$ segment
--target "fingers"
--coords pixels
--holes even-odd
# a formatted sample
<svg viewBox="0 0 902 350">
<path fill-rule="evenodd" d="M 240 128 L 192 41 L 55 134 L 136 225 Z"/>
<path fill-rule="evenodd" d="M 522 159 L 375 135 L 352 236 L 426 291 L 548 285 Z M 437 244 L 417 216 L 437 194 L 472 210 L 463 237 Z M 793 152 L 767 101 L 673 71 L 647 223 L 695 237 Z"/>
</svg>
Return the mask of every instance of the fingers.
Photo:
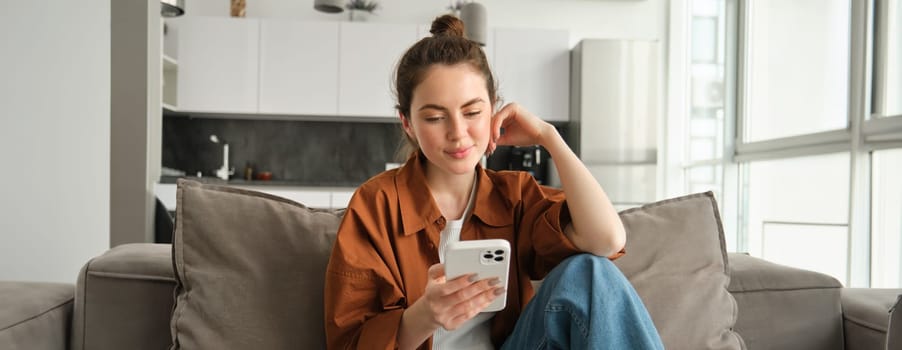
<svg viewBox="0 0 902 350">
<path fill-rule="evenodd" d="M 483 291 L 478 294 L 455 305 L 454 310 L 451 314 L 457 314 L 443 325 L 447 330 L 454 330 L 468 320 L 471 319 L 488 307 L 496 298 L 506 292 L 506 289 L 501 287 L 494 287 Z"/>
<path fill-rule="evenodd" d="M 438 279 L 445 276 L 444 264 L 438 263 L 440 264 L 435 264 L 429 267 L 429 268 L 427 272 L 429 279 L 434 280 Z"/>
<path fill-rule="evenodd" d="M 493 117 L 491 125 L 491 139 L 490 144 L 492 151 L 499 145 L 524 146 L 542 144 L 546 138 L 547 130 L 553 126 L 532 114 L 521 106 L 515 103 L 511 103 L 501 108 Z"/>
<path fill-rule="evenodd" d="M 462 322 L 470 319 L 483 310 L 500 295 L 504 293 L 505 289 L 497 278 L 485 279 L 477 281 L 471 281 L 476 275 L 464 275 L 443 283 L 431 283 L 427 287 L 426 295 L 424 297 L 434 321 L 438 325 L 450 330 L 456 328 Z"/>
<path fill-rule="evenodd" d="M 515 103 L 511 103 L 502 107 L 495 115 L 492 120 L 491 129 L 491 135 L 493 142 L 497 143 L 498 139 L 500 139 L 502 135 L 501 130 L 505 125 L 506 120 L 512 116 L 516 115 L 516 110 L 520 107 Z"/>
<path fill-rule="evenodd" d="M 490 140 L 486 152 L 488 156 L 496 150 L 500 140 L 503 135 L 503 129 L 508 122 L 508 118 L 515 116 L 518 105 L 514 103 L 511 103 L 504 106 L 492 116 L 490 127 Z"/>
</svg>

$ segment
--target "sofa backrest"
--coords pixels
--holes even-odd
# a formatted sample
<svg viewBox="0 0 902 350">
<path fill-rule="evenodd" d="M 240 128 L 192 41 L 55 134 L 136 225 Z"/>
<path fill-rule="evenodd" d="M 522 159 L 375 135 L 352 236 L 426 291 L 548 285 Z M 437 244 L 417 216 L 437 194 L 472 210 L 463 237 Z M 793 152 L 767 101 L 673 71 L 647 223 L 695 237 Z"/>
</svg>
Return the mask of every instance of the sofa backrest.
<svg viewBox="0 0 902 350">
<path fill-rule="evenodd" d="M 177 283 L 176 304 L 171 323 L 174 348 L 252 347 L 274 349 L 324 348 L 322 297 L 324 273 L 342 212 L 312 209 L 286 199 L 256 192 L 181 180 L 178 184 L 176 230 L 174 237 L 173 258 Z M 709 192 L 662 201 L 622 212 L 621 217 L 627 230 L 627 255 L 615 261 L 642 297 L 668 349 L 741 349 L 742 341 L 732 328 L 736 318 L 735 301 L 725 288 L 729 282 L 722 227 L 713 194 Z"/>
</svg>

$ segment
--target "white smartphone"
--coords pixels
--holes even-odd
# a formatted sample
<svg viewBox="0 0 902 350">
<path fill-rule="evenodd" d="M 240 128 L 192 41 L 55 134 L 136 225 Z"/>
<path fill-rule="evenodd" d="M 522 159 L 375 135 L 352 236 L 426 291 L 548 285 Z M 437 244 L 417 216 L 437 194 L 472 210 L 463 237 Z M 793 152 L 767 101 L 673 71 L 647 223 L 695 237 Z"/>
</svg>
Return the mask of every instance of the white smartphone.
<svg viewBox="0 0 902 350">
<path fill-rule="evenodd" d="M 508 241 L 501 239 L 488 239 L 486 240 L 472 240 L 452 242 L 448 244 L 445 256 L 445 266 L 446 280 L 451 280 L 459 276 L 476 273 L 478 280 L 489 278 L 499 278 L 502 288 L 508 288 L 508 275 L 510 263 L 511 249 Z M 500 311 L 506 307 L 506 292 L 496 298 L 483 312 L 493 312 Z"/>
</svg>

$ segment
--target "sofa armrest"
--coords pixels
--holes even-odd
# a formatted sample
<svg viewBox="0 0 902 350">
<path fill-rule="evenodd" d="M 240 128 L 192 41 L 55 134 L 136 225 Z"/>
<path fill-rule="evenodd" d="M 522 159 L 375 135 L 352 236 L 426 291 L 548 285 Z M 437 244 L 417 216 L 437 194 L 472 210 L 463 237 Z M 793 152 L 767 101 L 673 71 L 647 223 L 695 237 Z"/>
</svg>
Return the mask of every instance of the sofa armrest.
<svg viewBox="0 0 902 350">
<path fill-rule="evenodd" d="M 886 349 L 902 349 L 902 295 L 899 295 L 894 305 L 890 310 L 890 318 L 888 326 L 887 343 Z"/>
<path fill-rule="evenodd" d="M 165 349 L 171 345 L 169 322 L 173 308 L 175 281 L 171 256 L 171 244 L 145 244 L 141 243 L 118 246 L 91 260 L 81 269 L 76 286 L 71 349 L 75 350 L 90 349 Z"/>
<path fill-rule="evenodd" d="M 735 329 L 742 337 L 749 349 L 843 349 L 843 324 L 841 304 L 841 283 L 834 278 L 820 273 L 775 264 L 743 254 L 729 253 L 729 262 L 731 280 L 728 289 L 735 298 L 739 310 Z"/>
<path fill-rule="evenodd" d="M 871 349 L 899 349 L 898 345 L 886 347 L 892 338 L 902 336 L 897 333 L 892 335 L 891 328 L 891 322 L 895 313 L 894 304 L 898 304 L 902 289 L 876 288 L 845 288 L 842 292 L 842 301 L 846 350 Z M 896 319 L 901 316 L 895 315 Z M 897 329 L 902 328 L 897 325 Z"/>
</svg>

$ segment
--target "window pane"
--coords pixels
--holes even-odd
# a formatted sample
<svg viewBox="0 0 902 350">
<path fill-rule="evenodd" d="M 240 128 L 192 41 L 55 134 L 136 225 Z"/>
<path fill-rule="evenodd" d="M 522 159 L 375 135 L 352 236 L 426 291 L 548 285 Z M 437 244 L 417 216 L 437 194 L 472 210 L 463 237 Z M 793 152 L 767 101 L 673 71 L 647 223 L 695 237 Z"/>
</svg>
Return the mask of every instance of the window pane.
<svg viewBox="0 0 902 350">
<path fill-rule="evenodd" d="M 687 188 L 689 189 L 689 193 L 695 193 L 711 191 L 715 194 L 715 198 L 721 200 L 722 167 L 718 165 L 710 165 L 708 166 L 698 166 L 687 168 Z"/>
<path fill-rule="evenodd" d="M 897 288 L 902 287 L 902 232 L 902 180 L 902 148 L 893 150 L 879 151 L 873 153 L 872 174 L 872 245 L 871 250 L 872 266 L 871 287 L 884 288 Z"/>
<path fill-rule="evenodd" d="M 749 253 L 755 256 L 776 259 L 785 264 L 832 274 L 843 271 L 843 275 L 833 275 L 842 281 L 846 281 L 845 270 L 847 244 L 845 235 L 840 236 L 839 232 L 847 232 L 849 209 L 849 153 L 834 154 L 775 160 L 752 162 L 744 165 L 748 168 L 743 185 L 747 194 L 743 204 L 746 215 L 743 230 L 748 240 Z M 844 268 L 839 269 L 831 263 L 839 258 Z M 792 249 L 791 259 L 785 254 L 785 249 Z M 814 265 L 799 265 L 798 261 L 807 261 Z M 802 240 L 806 244 L 797 244 Z"/>
<path fill-rule="evenodd" d="M 875 106 L 875 110 L 882 116 L 898 116 L 902 115 L 902 0 L 886 0 L 886 9 L 879 8 L 878 11 L 885 11 L 887 15 L 886 32 L 886 45 L 885 52 L 877 54 L 882 55 L 885 63 L 884 86 L 885 91 L 883 105 L 881 106 Z M 877 32 L 877 40 L 883 40 L 884 33 Z M 880 79 L 875 79 L 875 82 L 880 81 Z M 878 2 L 877 6 L 883 5 Z"/>
<path fill-rule="evenodd" d="M 844 283 L 847 279 L 847 257 L 848 225 L 818 225 L 808 224 L 763 222 L 763 258 L 776 263 L 819 272 L 833 276 Z M 817 250 L 817 254 L 800 254 L 800 247 L 811 247 Z"/>
<path fill-rule="evenodd" d="M 725 8 L 723 0 L 696 0 L 692 2 L 693 8 L 691 45 L 693 61 L 690 65 L 690 106 L 687 135 L 688 152 L 687 160 L 691 162 L 696 161 L 718 159 L 722 158 L 724 125 L 724 99 L 725 91 L 724 80 L 725 74 L 724 53 L 725 23 Z"/>
<path fill-rule="evenodd" d="M 746 71 L 745 75 L 746 101 L 745 141 L 750 142 L 845 128 L 847 124 L 848 84 L 849 77 L 850 7 L 849 0 L 758 0 L 749 2 L 749 20 Z"/>
<path fill-rule="evenodd" d="M 717 57 L 716 53 L 717 45 L 717 17 L 695 17 L 692 21 L 692 57 L 694 62 L 714 62 Z"/>
</svg>

